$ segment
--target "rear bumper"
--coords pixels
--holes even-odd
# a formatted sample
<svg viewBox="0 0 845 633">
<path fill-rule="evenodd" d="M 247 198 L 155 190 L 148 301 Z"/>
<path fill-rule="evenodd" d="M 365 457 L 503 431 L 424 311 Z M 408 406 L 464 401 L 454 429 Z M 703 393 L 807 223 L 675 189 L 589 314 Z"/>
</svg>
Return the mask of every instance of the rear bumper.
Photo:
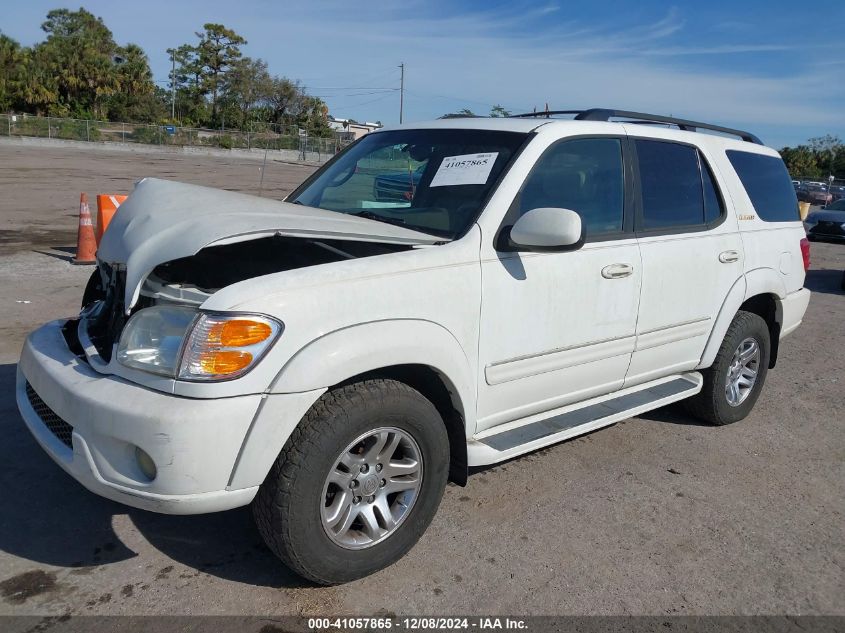
<svg viewBox="0 0 845 633">
<path fill-rule="evenodd" d="M 781 301 L 782 313 L 782 321 L 781 325 L 780 338 L 783 338 L 794 331 L 801 324 L 811 296 L 811 292 L 805 288 L 799 290 L 788 295 Z"/>
</svg>

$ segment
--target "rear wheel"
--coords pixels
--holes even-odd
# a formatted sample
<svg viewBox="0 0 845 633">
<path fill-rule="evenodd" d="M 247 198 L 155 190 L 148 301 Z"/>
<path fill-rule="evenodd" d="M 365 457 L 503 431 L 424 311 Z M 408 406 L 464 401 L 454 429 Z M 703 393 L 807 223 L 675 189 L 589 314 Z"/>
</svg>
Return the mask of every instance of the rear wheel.
<svg viewBox="0 0 845 633">
<path fill-rule="evenodd" d="M 767 374 L 770 355 L 770 336 L 767 324 L 760 316 L 749 312 L 739 311 L 733 320 L 711 367 L 703 371 L 704 385 L 700 393 L 686 401 L 688 409 L 699 418 L 717 425 L 731 424 L 745 418 L 750 412 L 759 396 Z"/>
<path fill-rule="evenodd" d="M 371 380 L 328 391 L 311 409 L 289 439 L 254 500 L 253 511 L 260 533 L 271 550 L 293 571 L 318 584 L 336 584 L 360 578 L 392 564 L 410 550 L 431 522 L 442 498 L 448 472 L 449 448 L 445 426 L 434 406 L 418 392 L 405 384 L 389 380 Z"/>
</svg>

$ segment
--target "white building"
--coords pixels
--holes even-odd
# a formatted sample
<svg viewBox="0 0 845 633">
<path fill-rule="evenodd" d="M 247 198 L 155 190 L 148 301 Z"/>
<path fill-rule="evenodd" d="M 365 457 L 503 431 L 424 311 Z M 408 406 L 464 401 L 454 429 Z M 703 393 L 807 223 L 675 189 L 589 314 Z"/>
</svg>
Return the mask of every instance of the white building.
<svg viewBox="0 0 845 633">
<path fill-rule="evenodd" d="M 331 128 L 336 132 L 341 139 L 350 141 L 355 140 L 378 128 L 383 126 L 379 123 L 374 123 L 368 122 L 360 123 L 351 119 L 337 118 L 329 116 L 328 123 Z"/>
</svg>

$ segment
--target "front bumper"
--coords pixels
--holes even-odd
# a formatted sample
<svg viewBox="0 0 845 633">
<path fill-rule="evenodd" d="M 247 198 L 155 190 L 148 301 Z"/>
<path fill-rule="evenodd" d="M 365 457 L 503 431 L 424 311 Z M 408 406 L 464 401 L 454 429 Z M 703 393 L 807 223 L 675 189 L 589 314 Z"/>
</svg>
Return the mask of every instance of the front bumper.
<svg viewBox="0 0 845 633">
<path fill-rule="evenodd" d="M 61 331 L 62 322 L 56 320 L 31 333 L 25 342 L 18 368 L 16 389 L 17 403 L 24 421 L 40 445 L 63 469 L 94 493 L 134 507 L 170 514 L 194 514 L 224 510 L 248 504 L 256 494 L 260 478 L 232 487 L 238 457 L 264 398 L 261 394 L 212 399 L 189 399 L 151 390 L 117 377 L 98 374 L 69 350 Z M 42 402 L 36 402 L 43 415 L 44 405 L 72 428 L 72 448 L 65 444 L 48 426 L 33 406 L 27 384 Z M 137 446 L 151 457 L 158 469 L 153 481 L 142 473 L 136 455 Z"/>
</svg>

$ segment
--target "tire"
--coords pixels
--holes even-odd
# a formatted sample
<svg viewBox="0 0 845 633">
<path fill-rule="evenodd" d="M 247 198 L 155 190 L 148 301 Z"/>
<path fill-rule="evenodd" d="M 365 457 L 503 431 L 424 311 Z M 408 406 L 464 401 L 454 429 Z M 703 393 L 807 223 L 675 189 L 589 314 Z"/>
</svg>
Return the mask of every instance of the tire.
<svg viewBox="0 0 845 633">
<path fill-rule="evenodd" d="M 340 387 L 326 393 L 318 400 L 293 432 L 260 488 L 252 506 L 257 527 L 267 545 L 292 571 L 317 584 L 328 585 L 343 583 L 369 575 L 394 563 L 413 547 L 433 519 L 443 495 L 448 475 L 450 450 L 445 425 L 433 404 L 411 387 L 393 380 L 375 379 Z M 330 473 L 339 477 L 342 460 L 368 460 L 374 445 L 355 441 L 378 430 L 378 436 L 402 438 L 394 455 L 419 456 L 419 477 L 417 485 L 412 501 L 407 501 L 407 492 L 388 493 L 403 475 L 373 482 L 374 465 L 348 481 L 350 491 L 327 479 Z M 329 500 L 349 499 L 350 493 L 361 493 L 360 502 L 346 501 L 347 517 L 356 512 L 362 512 L 344 534 L 330 536 L 325 515 L 331 510 Z M 392 530 L 385 527 L 380 502 L 391 504 L 404 513 Z M 365 509 L 379 520 L 379 528 L 388 532 L 374 541 L 362 522 Z M 388 456 L 384 465 L 378 463 L 379 472 L 395 472 L 396 464 L 415 461 L 405 456 L 397 461 Z M 372 485 L 384 488 L 368 496 Z"/>
<path fill-rule="evenodd" d="M 730 325 L 712 366 L 702 371 L 704 381 L 702 392 L 684 402 L 687 409 L 698 418 L 716 425 L 724 425 L 731 424 L 743 419 L 749 414 L 757 400 L 764 384 L 768 369 L 770 356 L 770 335 L 767 323 L 759 316 L 751 312 L 739 311 Z M 731 403 L 730 398 L 736 396 L 728 393 L 727 383 L 738 348 L 745 343 L 744 350 L 750 350 L 749 340 L 756 342 L 759 354 L 756 364 L 756 376 L 750 389 L 743 392 L 739 402 Z"/>
</svg>

